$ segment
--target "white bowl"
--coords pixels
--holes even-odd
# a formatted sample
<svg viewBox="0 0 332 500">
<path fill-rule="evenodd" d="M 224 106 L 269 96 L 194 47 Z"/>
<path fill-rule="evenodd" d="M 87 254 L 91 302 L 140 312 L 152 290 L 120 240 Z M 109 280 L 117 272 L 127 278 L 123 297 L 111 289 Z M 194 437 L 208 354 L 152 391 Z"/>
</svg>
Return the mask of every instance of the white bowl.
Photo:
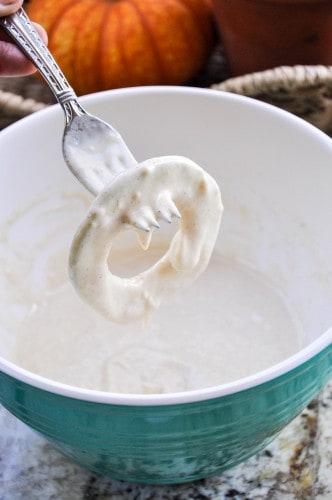
<svg viewBox="0 0 332 500">
<path fill-rule="evenodd" d="M 330 219 L 332 211 L 332 144 L 330 139 L 317 129 L 290 114 L 252 99 L 211 90 L 177 87 L 145 87 L 118 90 L 91 95 L 80 99 L 87 109 L 114 125 L 121 133 L 138 160 L 172 154 L 187 156 L 205 168 L 219 183 L 225 208 L 217 249 L 225 256 L 235 258 L 261 273 L 286 295 L 290 305 L 303 325 L 303 347 L 286 359 L 241 379 L 203 389 L 153 395 L 112 393 L 74 387 L 35 374 L 11 362 L 6 350 L 10 351 L 10 331 L 1 328 L 0 401 L 16 416 L 41 433 L 70 458 L 95 471 L 128 480 L 160 483 L 185 481 L 217 473 L 245 459 L 266 445 L 291 419 L 295 417 L 324 385 L 332 373 L 331 325 L 332 321 L 332 244 Z M 83 189 L 68 170 L 61 156 L 61 142 L 64 120 L 60 106 L 53 106 L 18 122 L 0 134 L 2 157 L 0 169 L 0 215 L 2 223 L 19 208 L 48 193 Z M 39 234 L 40 228 L 27 218 L 16 236 L 23 250 Z M 1 299 L 4 305 L 9 292 L 0 281 Z"/>
</svg>

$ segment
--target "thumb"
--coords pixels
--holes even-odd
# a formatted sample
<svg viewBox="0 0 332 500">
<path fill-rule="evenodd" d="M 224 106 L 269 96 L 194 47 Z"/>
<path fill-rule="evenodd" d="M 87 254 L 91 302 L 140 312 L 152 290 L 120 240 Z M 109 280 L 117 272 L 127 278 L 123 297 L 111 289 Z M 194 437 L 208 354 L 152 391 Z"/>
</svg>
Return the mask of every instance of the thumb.
<svg viewBox="0 0 332 500">
<path fill-rule="evenodd" d="M 4 40 L 0 40 L 0 77 L 17 76 L 23 76 L 28 75 L 34 73 L 36 69 L 32 62 L 28 60 L 18 47 L 7 38 Z M 40 25 L 34 24 L 35 27 L 41 37 L 46 44 L 47 42 L 47 35 L 44 29 Z"/>
</svg>

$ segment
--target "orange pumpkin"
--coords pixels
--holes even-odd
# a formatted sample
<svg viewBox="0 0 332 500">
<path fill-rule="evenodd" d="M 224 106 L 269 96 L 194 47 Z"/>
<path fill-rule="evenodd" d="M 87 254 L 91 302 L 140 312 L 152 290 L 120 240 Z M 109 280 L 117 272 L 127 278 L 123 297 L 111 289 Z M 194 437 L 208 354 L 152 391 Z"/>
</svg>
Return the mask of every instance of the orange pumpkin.
<svg viewBox="0 0 332 500">
<path fill-rule="evenodd" d="M 107 89 L 139 85 L 182 84 L 189 80 L 203 65 L 211 51 L 215 40 L 215 26 L 210 0 L 30 0 L 27 10 L 32 20 L 42 24 L 48 33 L 49 39 L 49 47 L 69 81 L 79 95 Z"/>
</svg>

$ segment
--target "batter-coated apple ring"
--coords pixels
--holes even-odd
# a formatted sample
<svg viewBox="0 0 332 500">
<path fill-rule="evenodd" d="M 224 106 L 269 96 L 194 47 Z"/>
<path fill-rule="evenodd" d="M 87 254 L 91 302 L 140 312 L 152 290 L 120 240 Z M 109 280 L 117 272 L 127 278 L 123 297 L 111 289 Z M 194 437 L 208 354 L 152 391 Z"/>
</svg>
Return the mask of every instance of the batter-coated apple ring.
<svg viewBox="0 0 332 500">
<path fill-rule="evenodd" d="M 98 311 L 111 320 L 124 323 L 147 318 L 153 309 L 157 308 L 163 300 L 180 288 L 187 285 L 198 277 L 205 269 L 210 259 L 218 233 L 223 208 L 219 188 L 215 180 L 200 167 L 189 159 L 178 156 L 166 156 L 146 160 L 133 169 L 129 169 L 113 180 L 94 200 L 86 217 L 74 237 L 69 256 L 69 276 L 80 296 Z M 122 278 L 110 272 L 108 261 L 112 241 L 119 232 L 131 227 L 137 231 L 145 231 L 147 235 L 145 247 L 148 247 L 152 229 L 159 226 L 159 219 L 170 219 L 174 216 L 179 217 L 179 229 L 174 236 L 166 253 L 150 269 L 130 278 Z"/>
</svg>

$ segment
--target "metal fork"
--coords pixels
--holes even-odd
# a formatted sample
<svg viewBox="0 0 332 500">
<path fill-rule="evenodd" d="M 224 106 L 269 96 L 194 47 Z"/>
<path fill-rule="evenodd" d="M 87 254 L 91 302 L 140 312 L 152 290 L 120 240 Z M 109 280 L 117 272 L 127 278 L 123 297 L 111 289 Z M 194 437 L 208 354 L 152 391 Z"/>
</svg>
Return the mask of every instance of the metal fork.
<svg viewBox="0 0 332 500">
<path fill-rule="evenodd" d="M 78 179 L 91 193 L 96 194 L 120 172 L 125 169 L 135 166 L 137 163 L 119 133 L 110 125 L 88 113 L 79 103 L 76 94 L 66 79 L 52 55 L 35 29 L 22 7 L 16 13 L 0 18 L 0 24 L 25 54 L 33 63 L 46 81 L 63 110 L 65 115 L 65 128 L 62 143 L 62 150 L 65 161 L 72 172 Z"/>
<path fill-rule="evenodd" d="M 0 18 L 0 25 L 33 63 L 43 77 L 61 106 L 65 115 L 65 127 L 62 142 L 62 150 L 65 161 L 72 172 L 77 178 L 92 194 L 96 195 L 116 176 L 127 169 L 137 166 L 137 162 L 117 130 L 105 122 L 87 112 L 78 101 L 77 96 L 65 77 L 52 55 L 37 32 L 23 8 L 21 8 L 14 14 Z M 181 217 L 173 203 L 158 211 L 157 218 L 170 222 L 172 217 Z M 139 229 L 148 232 L 157 225 L 148 220 L 144 221 L 136 221 L 135 226 Z"/>
<path fill-rule="evenodd" d="M 25 11 L 21 8 L 14 14 L 0 18 L 0 24 L 24 53 L 33 63 L 46 81 L 64 111 L 66 120 L 62 143 L 62 152 L 67 165 L 80 182 L 93 194 L 98 194 L 105 185 L 111 181 L 113 177 L 124 170 L 138 164 L 117 130 L 110 125 L 90 114 L 80 105 L 75 94 L 49 50 L 35 29 Z"/>
</svg>

